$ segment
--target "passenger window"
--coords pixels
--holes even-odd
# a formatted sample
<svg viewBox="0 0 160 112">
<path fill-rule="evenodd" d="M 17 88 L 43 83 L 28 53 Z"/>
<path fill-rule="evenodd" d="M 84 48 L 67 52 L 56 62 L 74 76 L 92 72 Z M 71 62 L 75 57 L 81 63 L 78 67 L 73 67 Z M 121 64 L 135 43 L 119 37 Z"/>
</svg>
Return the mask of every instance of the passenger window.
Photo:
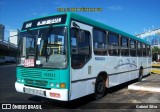
<svg viewBox="0 0 160 112">
<path fill-rule="evenodd" d="M 137 47 L 138 51 L 137 49 L 137 56 L 142 56 L 142 43 L 138 42 Z"/>
<path fill-rule="evenodd" d="M 91 51 L 90 36 L 90 32 L 85 30 L 74 28 L 72 28 L 71 31 L 71 64 L 72 68 L 76 69 L 81 68 L 86 64 L 91 57 Z"/>
<path fill-rule="evenodd" d="M 109 52 L 109 55 L 113 56 L 117 56 L 120 55 L 120 51 L 119 42 L 119 36 L 115 34 L 109 33 L 108 36 Z"/>
<path fill-rule="evenodd" d="M 147 45 L 147 56 L 151 56 L 151 50 L 149 45 Z"/>
<path fill-rule="evenodd" d="M 135 41 L 131 39 L 130 42 L 130 56 L 137 56 L 136 47 L 136 41 Z"/>
<path fill-rule="evenodd" d="M 93 29 L 93 45 L 94 49 L 93 47 L 94 51 L 94 54 L 97 55 L 106 55 L 107 53 L 106 38 L 106 32 L 96 29 Z"/>
<path fill-rule="evenodd" d="M 143 45 L 143 55 L 145 58 L 146 54 L 146 45 L 145 44 L 141 44 Z"/>
<path fill-rule="evenodd" d="M 129 56 L 129 47 L 128 43 L 129 39 L 125 37 L 122 37 L 121 40 L 121 55 L 124 56 Z"/>
</svg>

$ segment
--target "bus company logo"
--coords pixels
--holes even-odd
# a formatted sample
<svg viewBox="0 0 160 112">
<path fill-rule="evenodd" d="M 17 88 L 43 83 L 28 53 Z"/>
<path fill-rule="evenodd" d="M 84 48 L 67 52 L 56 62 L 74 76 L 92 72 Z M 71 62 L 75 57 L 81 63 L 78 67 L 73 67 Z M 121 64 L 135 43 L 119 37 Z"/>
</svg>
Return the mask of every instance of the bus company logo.
<svg viewBox="0 0 160 112">
<path fill-rule="evenodd" d="M 32 23 L 27 23 L 25 27 L 26 28 L 30 28 L 32 25 Z"/>
<path fill-rule="evenodd" d="M 2 104 L 2 109 L 11 109 L 11 104 Z"/>
<path fill-rule="evenodd" d="M 59 23 L 61 22 L 61 18 L 56 18 L 52 19 L 44 20 L 38 22 L 37 25 L 37 26 L 46 25 L 50 24 Z"/>
</svg>

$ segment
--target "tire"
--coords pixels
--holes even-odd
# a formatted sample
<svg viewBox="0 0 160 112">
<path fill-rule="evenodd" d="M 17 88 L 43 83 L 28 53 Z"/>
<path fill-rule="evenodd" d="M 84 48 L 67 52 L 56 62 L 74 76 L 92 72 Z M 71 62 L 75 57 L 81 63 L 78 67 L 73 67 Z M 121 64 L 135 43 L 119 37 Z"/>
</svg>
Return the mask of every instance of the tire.
<svg viewBox="0 0 160 112">
<path fill-rule="evenodd" d="M 100 99 L 101 98 L 105 95 L 106 91 L 106 87 L 104 78 L 101 76 L 99 76 L 96 81 L 95 88 L 94 98 L 96 99 Z"/>
<path fill-rule="evenodd" d="M 143 77 L 143 69 L 141 69 L 140 68 L 139 73 L 138 81 L 141 82 Z"/>
</svg>

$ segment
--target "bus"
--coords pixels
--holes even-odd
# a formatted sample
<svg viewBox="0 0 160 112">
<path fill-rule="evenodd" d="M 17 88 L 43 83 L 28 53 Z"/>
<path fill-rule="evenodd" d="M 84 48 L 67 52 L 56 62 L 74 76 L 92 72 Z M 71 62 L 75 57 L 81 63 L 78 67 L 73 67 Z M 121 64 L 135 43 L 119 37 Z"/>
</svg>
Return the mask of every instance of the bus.
<svg viewBox="0 0 160 112">
<path fill-rule="evenodd" d="M 39 96 L 51 99 L 63 101 L 69 101 L 88 95 L 93 94 L 96 99 L 100 99 L 105 95 L 106 89 L 132 80 L 137 79 L 142 80 L 142 77 L 150 73 L 151 67 L 151 48 L 150 44 L 146 41 L 124 32 L 117 29 L 96 21 L 71 12 L 67 12 L 65 13 L 61 13 L 56 15 L 52 15 L 45 17 L 38 18 L 24 22 L 21 30 L 19 36 L 19 62 L 16 68 L 16 78 L 15 87 L 18 92 L 30 94 Z"/>
</svg>

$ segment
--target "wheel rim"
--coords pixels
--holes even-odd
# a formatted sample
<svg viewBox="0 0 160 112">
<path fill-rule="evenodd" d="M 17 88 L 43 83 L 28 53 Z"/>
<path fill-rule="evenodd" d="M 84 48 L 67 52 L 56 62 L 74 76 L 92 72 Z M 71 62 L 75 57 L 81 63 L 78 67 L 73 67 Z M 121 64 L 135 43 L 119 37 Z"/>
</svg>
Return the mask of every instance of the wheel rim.
<svg viewBox="0 0 160 112">
<path fill-rule="evenodd" d="M 98 89 L 98 93 L 102 93 L 104 89 L 104 85 L 103 82 L 101 82 L 98 84 L 98 88 L 96 89 Z"/>
</svg>

